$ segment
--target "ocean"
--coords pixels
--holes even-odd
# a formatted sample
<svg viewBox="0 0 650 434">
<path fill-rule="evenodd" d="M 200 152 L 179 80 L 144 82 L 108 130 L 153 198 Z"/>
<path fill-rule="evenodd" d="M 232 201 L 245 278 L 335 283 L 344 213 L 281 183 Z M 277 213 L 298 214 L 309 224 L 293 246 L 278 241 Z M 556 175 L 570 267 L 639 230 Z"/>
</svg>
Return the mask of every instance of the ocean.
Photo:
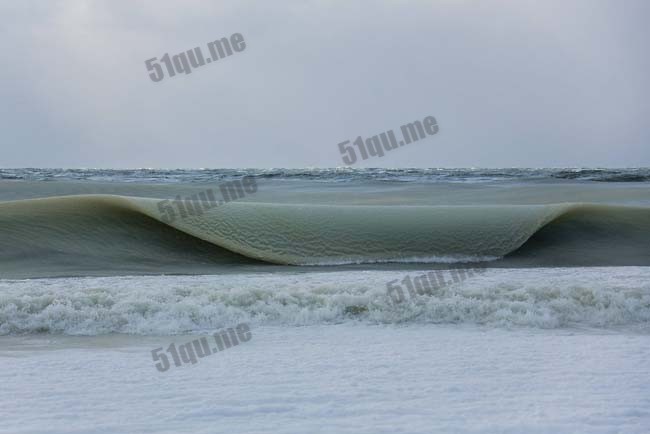
<svg viewBox="0 0 650 434">
<path fill-rule="evenodd" d="M 431 432 L 502 433 L 647 433 L 650 426 L 650 169 L 334 169 L 135 169 L 0 169 L 0 433 L 192 432 L 291 433 L 427 433 Z M 199 359 L 183 352 L 180 364 L 170 345 L 190 351 L 190 342 L 242 323 L 250 327 L 252 339 Z M 169 357 L 171 369 L 156 368 L 155 349 Z"/>
</svg>

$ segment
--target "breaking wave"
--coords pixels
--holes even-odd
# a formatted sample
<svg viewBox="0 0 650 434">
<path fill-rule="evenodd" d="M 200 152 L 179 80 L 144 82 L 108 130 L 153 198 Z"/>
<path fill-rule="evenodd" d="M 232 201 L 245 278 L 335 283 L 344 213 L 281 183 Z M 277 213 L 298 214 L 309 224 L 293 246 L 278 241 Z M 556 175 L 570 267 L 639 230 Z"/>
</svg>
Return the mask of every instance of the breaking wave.
<svg viewBox="0 0 650 434">
<path fill-rule="evenodd" d="M 430 295 L 424 295 L 399 303 L 393 302 L 387 293 L 387 282 L 405 277 L 406 272 L 378 271 L 256 274 L 208 276 L 156 276 L 14 280 L 0 280 L 0 335 L 43 333 L 59 333 L 75 335 L 94 335 L 110 333 L 149 335 L 200 333 L 247 321 L 254 325 L 273 325 L 294 326 L 348 322 L 379 324 L 433 323 L 438 324 L 476 324 L 498 327 L 556 328 L 561 327 L 648 327 L 650 320 L 650 267 L 609 267 L 603 268 L 491 269 L 466 280 L 451 284 Z M 408 274 L 414 276 L 423 271 L 414 272 Z"/>
</svg>

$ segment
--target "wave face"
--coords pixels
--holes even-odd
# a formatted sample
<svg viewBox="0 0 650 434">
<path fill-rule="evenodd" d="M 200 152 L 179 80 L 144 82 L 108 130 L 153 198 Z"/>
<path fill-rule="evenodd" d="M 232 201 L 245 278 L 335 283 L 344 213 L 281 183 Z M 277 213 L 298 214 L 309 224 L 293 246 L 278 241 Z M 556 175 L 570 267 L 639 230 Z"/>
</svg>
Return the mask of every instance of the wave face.
<svg viewBox="0 0 650 434">
<path fill-rule="evenodd" d="M 245 321 L 254 325 L 275 325 L 292 326 L 354 322 L 373 324 L 400 324 L 423 323 L 448 324 L 477 324 L 493 327 L 563 328 L 568 327 L 625 328 L 647 333 L 650 320 L 650 270 L 646 267 L 610 267 L 602 268 L 490 269 L 478 276 L 448 286 L 430 296 L 422 296 L 397 304 L 392 302 L 386 291 L 386 282 L 404 277 L 404 271 L 368 271 L 317 273 L 237 274 L 215 276 L 155 276 L 20 280 L 0 280 L 0 335 L 43 333 L 82 335 L 121 333 L 148 335 L 198 333 L 211 331 Z M 425 271 L 410 272 L 414 276 Z"/>
<path fill-rule="evenodd" d="M 110 274 L 114 271 L 133 274 L 164 273 L 202 274 L 211 269 L 257 264 L 314 265 L 385 263 L 392 262 L 474 262 L 499 259 L 492 266 L 617 265 L 650 265 L 650 208 L 641 207 L 583 204 L 444 206 L 328 205 L 302 204 L 243 203 L 232 202 L 209 210 L 199 216 L 189 216 L 167 224 L 159 213 L 156 199 L 98 195 L 84 195 L 0 203 L 0 259 L 4 269 L 0 277 L 46 276 L 55 269 L 59 275 Z M 32 274 L 21 275 L 21 270 Z"/>
</svg>

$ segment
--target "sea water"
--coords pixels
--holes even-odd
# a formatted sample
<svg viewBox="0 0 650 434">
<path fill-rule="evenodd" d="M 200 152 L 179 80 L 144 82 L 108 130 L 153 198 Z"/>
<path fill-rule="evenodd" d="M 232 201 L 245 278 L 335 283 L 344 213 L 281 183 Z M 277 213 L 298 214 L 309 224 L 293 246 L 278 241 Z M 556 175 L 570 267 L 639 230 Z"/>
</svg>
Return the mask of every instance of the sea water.
<svg viewBox="0 0 650 434">
<path fill-rule="evenodd" d="M 572 432 L 647 432 L 650 428 L 650 308 L 649 177 L 646 169 L 362 170 L 117 170 L 3 169 L 0 179 L 0 432 L 353 432 Z M 180 345 L 242 323 L 250 325 L 251 340 L 163 372 L 157 371 L 151 351 Z M 158 203 L 190 196 L 247 175 L 257 180 L 257 191 L 205 212 L 165 224 Z M 406 282 L 433 271 L 443 273 L 468 267 L 484 269 L 397 302 L 388 292 L 388 282 Z"/>
</svg>

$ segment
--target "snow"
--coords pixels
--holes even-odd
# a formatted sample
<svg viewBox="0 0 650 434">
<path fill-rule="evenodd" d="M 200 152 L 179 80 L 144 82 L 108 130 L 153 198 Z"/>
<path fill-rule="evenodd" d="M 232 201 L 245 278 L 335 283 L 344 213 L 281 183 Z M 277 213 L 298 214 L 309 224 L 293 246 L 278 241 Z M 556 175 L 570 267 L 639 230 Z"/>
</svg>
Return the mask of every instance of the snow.
<svg viewBox="0 0 650 434">
<path fill-rule="evenodd" d="M 150 353 L 153 349 L 186 342 L 200 336 L 134 336 L 114 335 L 77 337 L 56 335 L 0 336 L 0 433 L 397 433 L 650 433 L 650 336 L 645 327 L 618 329 L 571 327 L 551 329 L 504 328 L 466 324 L 372 324 L 353 322 L 303 326 L 253 326 L 251 341 L 163 373 L 156 370 Z"/>
</svg>

